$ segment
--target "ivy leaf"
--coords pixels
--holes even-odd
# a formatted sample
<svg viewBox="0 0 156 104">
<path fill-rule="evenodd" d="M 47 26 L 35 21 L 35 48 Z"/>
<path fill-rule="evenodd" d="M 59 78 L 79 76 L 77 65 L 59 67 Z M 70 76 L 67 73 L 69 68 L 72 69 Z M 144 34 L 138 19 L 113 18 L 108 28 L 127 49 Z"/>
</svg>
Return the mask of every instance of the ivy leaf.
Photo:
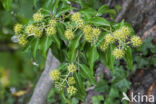
<svg viewBox="0 0 156 104">
<path fill-rule="evenodd" d="M 91 8 L 84 8 L 86 9 L 82 9 L 78 11 L 82 14 L 88 19 L 93 18 L 91 17 L 96 16 L 97 12 L 95 9 Z"/>
<path fill-rule="evenodd" d="M 56 44 L 58 49 L 62 48 L 61 47 L 61 44 L 59 39 L 57 35 L 55 35 L 57 34 L 53 35 L 53 40 Z"/>
<path fill-rule="evenodd" d="M 90 68 L 93 72 L 94 62 L 98 59 L 99 55 L 97 49 L 95 46 L 90 47 L 87 51 L 86 56 L 87 54 L 88 63 L 90 67 Z"/>
<path fill-rule="evenodd" d="M 62 14 L 66 14 L 65 13 L 75 9 L 77 8 L 72 7 L 68 7 L 70 6 L 63 8 L 59 10 L 59 11 L 56 15 L 56 17 L 58 17 L 62 15 Z"/>
<path fill-rule="evenodd" d="M 115 47 L 114 45 L 110 45 L 108 49 L 104 52 L 101 52 L 100 55 L 100 59 L 109 69 L 113 70 L 114 68 L 114 63 L 115 59 L 112 54 L 112 52 Z"/>
<path fill-rule="evenodd" d="M 95 104 L 101 104 L 101 101 L 104 101 L 104 96 L 100 95 L 96 96 L 93 96 L 92 99 L 92 103 Z"/>
<path fill-rule="evenodd" d="M 110 22 L 105 19 L 101 17 L 94 17 L 90 19 L 86 22 L 88 22 L 95 25 L 96 26 L 110 26 Z"/>
<path fill-rule="evenodd" d="M 45 36 L 43 37 L 42 37 L 40 45 L 40 49 L 44 57 L 46 57 L 47 53 L 47 52 L 49 48 L 52 43 L 52 39 L 50 37 L 46 36 Z"/>
<path fill-rule="evenodd" d="M 78 48 L 80 39 L 82 35 L 81 33 L 80 35 L 79 35 L 75 38 L 69 42 L 69 52 L 68 53 L 69 61 L 72 62 L 75 60 L 76 56 L 76 49 Z"/>
<path fill-rule="evenodd" d="M 1 0 L 3 6 L 8 12 L 10 10 L 11 4 L 13 0 Z"/>
<path fill-rule="evenodd" d="M 92 71 L 84 64 L 79 64 L 81 68 L 80 73 L 85 75 L 82 75 L 86 78 L 84 79 L 89 79 L 89 81 L 93 84 L 95 84 L 95 79 Z"/>
<path fill-rule="evenodd" d="M 127 63 L 128 67 L 127 65 L 128 69 L 132 70 L 133 66 L 132 50 L 131 49 L 128 45 L 125 50 L 125 54 L 124 58 Z"/>
<path fill-rule="evenodd" d="M 36 57 L 37 51 L 39 48 L 39 43 L 40 39 L 38 38 L 36 38 L 36 39 L 32 41 L 31 45 L 32 47 L 31 48 L 33 55 L 34 59 Z"/>
<path fill-rule="evenodd" d="M 79 73 L 75 73 L 74 76 L 76 83 L 76 87 L 78 90 L 77 94 L 76 95 L 77 98 L 83 101 L 85 99 L 86 93 L 84 83 L 82 81 Z"/>
</svg>

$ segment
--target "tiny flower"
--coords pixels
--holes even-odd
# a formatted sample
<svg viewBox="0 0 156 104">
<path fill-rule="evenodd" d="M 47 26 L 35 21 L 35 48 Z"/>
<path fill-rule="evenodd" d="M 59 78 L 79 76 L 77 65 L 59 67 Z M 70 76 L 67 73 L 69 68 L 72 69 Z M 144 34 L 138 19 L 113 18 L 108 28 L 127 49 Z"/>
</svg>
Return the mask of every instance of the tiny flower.
<svg viewBox="0 0 156 104">
<path fill-rule="evenodd" d="M 87 42 L 91 42 L 92 40 L 92 35 L 90 34 L 85 34 L 84 37 Z"/>
<path fill-rule="evenodd" d="M 26 26 L 25 30 L 27 34 L 34 34 L 34 29 L 37 27 L 35 26 L 31 24 L 31 25 Z"/>
<path fill-rule="evenodd" d="M 72 40 L 74 38 L 74 34 L 73 31 L 68 29 L 68 30 L 65 31 L 65 36 L 68 40 Z"/>
<path fill-rule="evenodd" d="M 114 43 L 114 39 L 112 35 L 111 34 L 107 34 L 105 37 L 105 42 L 109 44 L 110 44 Z"/>
<path fill-rule="evenodd" d="M 49 36 L 54 35 L 56 32 L 56 28 L 55 28 L 51 26 L 47 28 L 46 29 L 46 34 Z"/>
<path fill-rule="evenodd" d="M 52 19 L 49 21 L 49 25 L 55 27 L 57 22 L 55 21 L 57 20 Z"/>
<path fill-rule="evenodd" d="M 101 45 L 99 47 L 101 51 L 105 51 L 108 47 L 108 42 L 107 44 L 104 40 Z"/>
<path fill-rule="evenodd" d="M 117 48 L 113 50 L 113 56 L 117 59 L 121 59 L 124 55 L 124 50 L 122 49 Z"/>
<path fill-rule="evenodd" d="M 84 34 L 87 35 L 92 33 L 92 27 L 89 25 L 85 25 L 83 29 Z"/>
<path fill-rule="evenodd" d="M 14 27 L 14 31 L 17 36 L 22 30 L 23 26 L 22 24 L 16 24 Z"/>
<path fill-rule="evenodd" d="M 68 79 L 68 83 L 71 85 L 75 84 L 75 80 L 74 77 L 69 77 Z"/>
<path fill-rule="evenodd" d="M 78 19 L 80 20 L 76 21 L 77 26 L 80 28 L 82 28 L 84 25 L 84 21 L 82 19 Z"/>
<path fill-rule="evenodd" d="M 129 27 L 125 26 L 124 26 L 120 28 L 122 29 L 121 30 L 124 35 L 128 37 L 130 35 L 130 31 Z"/>
<path fill-rule="evenodd" d="M 142 45 L 142 41 L 140 37 L 138 36 L 134 36 L 131 38 L 131 42 L 134 47 L 137 47 Z"/>
<path fill-rule="evenodd" d="M 113 34 L 115 39 L 121 41 L 119 40 L 124 41 L 127 39 L 127 36 L 123 34 L 124 33 L 120 30 L 116 30 Z"/>
<path fill-rule="evenodd" d="M 81 17 L 80 13 L 76 12 L 78 13 L 74 13 L 71 17 L 72 21 L 77 21 L 81 19 Z"/>
<path fill-rule="evenodd" d="M 51 80 L 52 79 L 55 81 L 59 80 L 60 76 L 60 71 L 56 69 L 54 71 L 53 69 L 50 73 Z"/>
<path fill-rule="evenodd" d="M 34 28 L 34 33 L 35 37 L 41 37 L 42 35 L 42 31 L 39 27 L 35 27 L 37 28 Z"/>
<path fill-rule="evenodd" d="M 18 40 L 18 42 L 20 45 L 25 46 L 26 45 L 28 41 L 27 42 L 26 36 L 22 35 L 24 36 L 20 36 Z"/>
<path fill-rule="evenodd" d="M 77 91 L 77 90 L 74 86 L 70 86 L 67 88 L 67 92 L 71 95 L 75 95 Z"/>
<path fill-rule="evenodd" d="M 34 21 L 38 22 L 42 20 L 44 17 L 40 12 L 38 12 L 34 14 L 33 17 Z"/>
<path fill-rule="evenodd" d="M 69 64 L 67 68 L 68 68 L 68 71 L 72 73 L 75 72 L 76 72 L 76 66 L 73 64 Z"/>
<path fill-rule="evenodd" d="M 93 32 L 91 33 L 95 36 L 99 36 L 101 32 L 100 29 L 97 28 L 93 28 L 92 30 Z"/>
</svg>

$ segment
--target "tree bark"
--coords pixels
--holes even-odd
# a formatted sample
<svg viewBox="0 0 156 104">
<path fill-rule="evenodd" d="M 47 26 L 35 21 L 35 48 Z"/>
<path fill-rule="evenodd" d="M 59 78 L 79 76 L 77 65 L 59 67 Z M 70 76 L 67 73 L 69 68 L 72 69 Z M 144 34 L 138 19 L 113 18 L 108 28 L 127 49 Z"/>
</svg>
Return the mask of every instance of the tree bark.
<svg viewBox="0 0 156 104">
<path fill-rule="evenodd" d="M 50 88 L 53 86 L 53 82 L 49 75 L 49 72 L 54 69 L 56 69 L 60 63 L 53 55 L 50 49 L 47 56 L 47 58 L 46 65 L 44 71 L 43 71 L 41 76 L 38 82 L 37 83 L 35 89 L 34 87 L 34 91 L 29 103 L 30 104 L 45 104 L 45 101 L 48 95 Z"/>
</svg>

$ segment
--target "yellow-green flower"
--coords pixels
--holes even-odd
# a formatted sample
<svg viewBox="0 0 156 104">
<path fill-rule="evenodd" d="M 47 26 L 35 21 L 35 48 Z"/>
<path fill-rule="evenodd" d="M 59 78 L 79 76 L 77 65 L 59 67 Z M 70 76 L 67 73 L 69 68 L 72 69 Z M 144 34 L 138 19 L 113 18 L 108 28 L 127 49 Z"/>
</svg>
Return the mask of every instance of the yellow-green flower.
<svg viewBox="0 0 156 104">
<path fill-rule="evenodd" d="M 55 82 L 56 81 L 60 79 L 60 71 L 57 69 L 53 70 L 50 72 L 50 74 L 51 80 L 52 78 Z"/>
<path fill-rule="evenodd" d="M 57 22 L 55 21 L 57 20 L 52 19 L 49 21 L 49 25 L 55 27 Z"/>
<path fill-rule="evenodd" d="M 92 32 L 92 27 L 90 25 L 86 25 L 83 27 L 83 31 L 85 35 L 91 34 Z"/>
<path fill-rule="evenodd" d="M 71 95 L 75 95 L 77 91 L 77 90 L 74 86 L 70 86 L 67 88 L 67 92 Z"/>
<path fill-rule="evenodd" d="M 67 68 L 68 68 L 68 71 L 74 73 L 72 72 L 76 72 L 76 66 L 72 63 L 73 64 L 69 64 Z"/>
<path fill-rule="evenodd" d="M 121 30 L 124 35 L 128 37 L 130 34 L 130 28 L 126 26 L 122 26 L 124 27 L 121 27 Z"/>
<path fill-rule="evenodd" d="M 125 35 L 124 34 L 120 29 L 118 30 L 116 30 L 113 34 L 115 39 L 121 41 L 125 41 L 128 37 Z"/>
<path fill-rule="evenodd" d="M 25 46 L 26 45 L 28 41 L 27 42 L 26 36 L 22 35 L 24 36 L 20 36 L 18 40 L 18 42 L 20 45 Z"/>
<path fill-rule="evenodd" d="M 34 34 L 34 30 L 36 29 L 36 26 L 35 26 L 31 24 L 31 25 L 26 26 L 25 31 L 27 34 Z"/>
<path fill-rule="evenodd" d="M 76 12 L 78 13 L 74 13 L 71 17 L 72 21 L 77 21 L 81 19 L 81 17 L 80 13 Z"/>
<path fill-rule="evenodd" d="M 92 34 L 97 37 L 99 36 L 101 32 L 100 29 L 96 28 L 93 28 L 92 30 Z"/>
<path fill-rule="evenodd" d="M 74 34 L 72 30 L 69 29 L 65 31 L 65 36 L 68 40 L 72 40 L 74 38 Z"/>
<path fill-rule="evenodd" d="M 81 19 L 80 19 L 76 21 L 76 23 L 79 28 L 83 28 L 84 25 L 84 21 Z"/>
<path fill-rule="evenodd" d="M 107 44 L 104 40 L 99 47 L 101 51 L 105 51 L 108 47 L 108 42 Z"/>
<path fill-rule="evenodd" d="M 87 42 L 92 42 L 92 35 L 90 34 L 85 34 L 84 37 Z"/>
<path fill-rule="evenodd" d="M 68 79 L 68 83 L 71 85 L 75 84 L 75 80 L 74 77 L 69 77 Z"/>
<path fill-rule="evenodd" d="M 22 30 L 23 26 L 23 25 L 18 23 L 18 25 L 17 23 L 14 27 L 14 31 L 16 35 L 19 35 Z"/>
<path fill-rule="evenodd" d="M 124 50 L 122 49 L 117 48 L 113 50 L 113 56 L 117 59 L 121 59 L 124 55 Z"/>
<path fill-rule="evenodd" d="M 131 38 L 131 42 L 134 47 L 137 47 L 142 45 L 142 41 L 140 37 L 138 36 L 134 36 Z"/>
<path fill-rule="evenodd" d="M 56 32 L 56 28 L 51 26 L 47 28 L 46 29 L 46 34 L 49 36 L 54 35 Z"/>
<path fill-rule="evenodd" d="M 35 37 L 41 37 L 42 35 L 42 31 L 39 27 L 35 27 L 37 28 L 34 28 L 34 33 Z"/>
<path fill-rule="evenodd" d="M 105 41 L 107 44 L 111 44 L 114 43 L 115 40 L 114 39 L 112 35 L 111 34 L 107 34 L 105 37 Z"/>
<path fill-rule="evenodd" d="M 40 12 L 38 12 L 34 14 L 33 17 L 34 21 L 38 22 L 42 20 L 44 17 Z"/>
</svg>

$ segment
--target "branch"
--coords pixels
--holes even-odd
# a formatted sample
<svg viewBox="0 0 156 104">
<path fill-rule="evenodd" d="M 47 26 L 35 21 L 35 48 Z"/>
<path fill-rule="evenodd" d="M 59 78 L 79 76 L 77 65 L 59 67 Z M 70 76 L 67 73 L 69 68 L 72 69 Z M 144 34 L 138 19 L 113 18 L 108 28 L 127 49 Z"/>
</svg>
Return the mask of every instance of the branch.
<svg viewBox="0 0 156 104">
<path fill-rule="evenodd" d="M 131 4 L 133 0 L 126 0 L 128 1 L 124 1 L 122 8 L 122 9 L 115 19 L 116 22 L 118 22 L 122 19 L 124 15 L 127 11 L 130 6 L 130 4 Z"/>
<path fill-rule="evenodd" d="M 53 69 L 56 69 L 60 63 L 59 62 L 52 53 L 51 50 L 49 50 L 47 58 L 46 65 L 44 71 L 43 71 L 41 76 L 38 82 L 37 83 L 32 96 L 30 100 L 29 104 L 44 104 L 49 92 L 49 91 L 53 84 L 53 82 L 49 76 L 49 72 Z"/>
</svg>

